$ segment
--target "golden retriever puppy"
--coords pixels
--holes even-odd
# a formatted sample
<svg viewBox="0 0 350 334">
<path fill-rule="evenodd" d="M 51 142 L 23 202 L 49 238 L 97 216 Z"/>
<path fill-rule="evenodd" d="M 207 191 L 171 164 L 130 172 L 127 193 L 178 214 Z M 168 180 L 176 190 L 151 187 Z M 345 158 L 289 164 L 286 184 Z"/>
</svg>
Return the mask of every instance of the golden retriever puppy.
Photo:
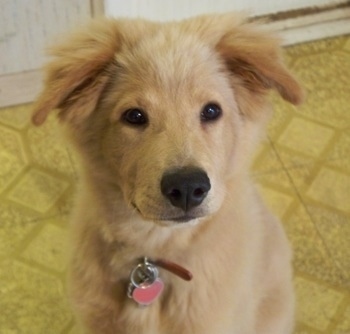
<svg viewBox="0 0 350 334">
<path fill-rule="evenodd" d="M 54 58 L 48 66 L 45 87 L 35 107 L 33 122 L 37 125 L 42 124 L 51 110 L 55 109 L 81 159 L 80 189 L 72 222 L 73 244 L 70 275 L 70 286 L 73 304 L 86 334 L 290 334 L 293 328 L 293 297 L 290 247 L 278 221 L 265 207 L 249 177 L 249 163 L 270 113 L 270 107 L 266 97 L 270 89 L 275 89 L 287 101 L 297 105 L 302 99 L 301 88 L 283 64 L 280 54 L 279 40 L 256 25 L 235 14 L 202 16 L 178 22 L 163 23 L 126 19 L 101 19 L 93 22 L 85 28 L 67 37 L 66 41 L 52 50 Z"/>
</svg>

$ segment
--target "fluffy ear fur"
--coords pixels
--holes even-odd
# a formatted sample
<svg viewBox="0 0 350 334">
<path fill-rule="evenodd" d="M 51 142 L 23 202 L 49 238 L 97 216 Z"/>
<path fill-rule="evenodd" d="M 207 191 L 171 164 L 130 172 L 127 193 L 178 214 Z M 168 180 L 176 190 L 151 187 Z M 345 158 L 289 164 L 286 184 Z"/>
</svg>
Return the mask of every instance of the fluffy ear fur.
<svg viewBox="0 0 350 334">
<path fill-rule="evenodd" d="M 205 15 L 184 21 L 184 29 L 190 33 L 196 32 L 204 41 L 213 46 L 221 56 L 230 72 L 233 86 L 239 91 L 240 99 L 243 100 L 245 105 L 252 99 L 259 99 L 270 89 L 276 89 L 282 97 L 289 102 L 296 105 L 301 103 L 305 97 L 302 89 L 298 83 L 284 65 L 281 54 L 280 40 L 274 36 L 271 32 L 264 32 L 262 26 L 256 23 L 247 21 L 245 13 L 227 13 L 229 14 L 209 15 Z M 252 100 L 251 105 L 248 109 L 254 109 L 254 104 Z M 247 113 L 255 113 L 253 111 Z"/>
<path fill-rule="evenodd" d="M 41 125 L 45 120 L 52 109 L 59 108 L 59 117 L 65 120 L 72 121 L 84 119 L 96 108 L 100 96 L 108 81 L 110 72 L 116 66 L 113 66 L 115 55 L 123 44 L 131 44 L 138 40 L 145 29 L 145 23 L 149 29 L 154 25 L 142 20 L 138 20 L 130 24 L 128 20 L 99 19 L 92 22 L 84 28 L 72 34 L 61 44 L 51 49 L 50 53 L 55 59 L 45 67 L 46 77 L 43 91 L 36 102 L 32 119 L 34 124 Z"/>
<path fill-rule="evenodd" d="M 242 23 L 232 30 L 230 26 L 217 44 L 216 48 L 226 62 L 227 66 L 232 73 L 240 78 L 246 88 L 254 93 L 263 93 L 272 88 L 278 91 L 281 96 L 287 101 L 295 105 L 299 104 L 303 101 L 304 95 L 301 87 L 284 65 L 281 54 L 280 40 L 269 33 L 257 29 L 256 25 L 252 23 Z"/>
<path fill-rule="evenodd" d="M 119 38 L 117 26 L 111 22 L 107 24 L 103 21 L 92 22 L 90 26 L 74 34 L 65 42 L 50 50 L 50 54 L 56 58 L 45 67 L 46 77 L 44 88 L 34 107 L 33 122 L 37 125 L 42 124 L 51 110 L 57 108 L 60 110 L 59 114 L 61 118 L 70 118 L 83 117 L 87 115 L 95 108 L 100 94 L 107 81 L 106 70 L 109 64 L 112 63 L 114 55 L 118 47 Z"/>
</svg>

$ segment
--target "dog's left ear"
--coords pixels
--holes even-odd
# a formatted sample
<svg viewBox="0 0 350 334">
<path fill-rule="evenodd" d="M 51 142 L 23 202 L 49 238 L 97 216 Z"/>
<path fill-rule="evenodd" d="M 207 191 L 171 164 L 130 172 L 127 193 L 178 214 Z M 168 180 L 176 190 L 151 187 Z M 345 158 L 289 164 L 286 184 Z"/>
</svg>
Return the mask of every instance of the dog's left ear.
<svg viewBox="0 0 350 334">
<path fill-rule="evenodd" d="M 34 106 L 34 111 L 32 120 L 35 125 L 41 125 L 45 120 L 52 109 L 58 109 L 58 114 L 61 119 L 72 121 L 73 119 L 83 118 L 90 113 L 95 108 L 100 95 L 106 83 L 108 78 L 105 72 L 108 66 L 113 60 L 114 55 L 118 47 L 118 31 L 116 26 L 107 20 L 92 22 L 88 28 L 76 32 L 72 34 L 64 42 L 50 50 L 50 54 L 55 58 L 46 66 L 45 70 L 46 78 L 44 88 Z"/>
<path fill-rule="evenodd" d="M 240 79 L 246 89 L 254 93 L 263 93 L 270 89 L 276 89 L 285 100 L 295 105 L 300 104 L 304 98 L 304 94 L 302 89 L 296 80 L 284 65 L 281 54 L 280 40 L 269 33 L 261 31 L 254 23 L 242 23 L 234 27 L 230 26 L 216 45 L 216 49 L 225 61 L 228 68 L 232 74 Z"/>
<path fill-rule="evenodd" d="M 108 66 L 113 60 L 114 55 L 118 47 L 118 31 L 117 26 L 107 19 L 99 21 L 93 22 L 85 29 L 72 34 L 67 38 L 65 42 L 52 49 L 50 53 L 54 58 L 47 66 L 45 70 L 46 78 L 44 88 L 35 105 L 32 120 L 35 125 L 41 125 L 45 120 L 52 109 L 58 109 L 58 114 L 61 119 L 72 121 L 83 118 L 90 114 L 96 106 L 100 95 L 107 81 L 108 77 L 106 73 Z"/>
</svg>

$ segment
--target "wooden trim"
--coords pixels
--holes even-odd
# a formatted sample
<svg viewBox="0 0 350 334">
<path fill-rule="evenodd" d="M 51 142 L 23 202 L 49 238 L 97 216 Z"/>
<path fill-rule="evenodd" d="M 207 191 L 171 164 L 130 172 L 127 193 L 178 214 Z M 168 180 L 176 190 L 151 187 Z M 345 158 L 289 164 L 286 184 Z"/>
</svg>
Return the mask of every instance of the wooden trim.
<svg viewBox="0 0 350 334">
<path fill-rule="evenodd" d="M 314 24 L 319 24 L 323 22 L 327 22 L 346 19 L 350 18 L 350 7 L 342 9 L 338 9 L 332 10 L 328 12 L 323 12 L 291 18 L 283 20 L 275 21 L 268 23 L 268 26 L 274 29 L 274 30 L 281 31 L 297 27 L 302 28 L 300 27 L 310 26 Z"/>
<path fill-rule="evenodd" d="M 314 41 L 322 39 L 330 38 L 350 34 L 350 18 L 347 19 L 316 23 L 310 26 L 303 26 L 284 30 L 278 34 L 283 37 L 283 45 L 287 46 L 292 45 Z"/>
<path fill-rule="evenodd" d="M 341 0 L 334 4 L 325 5 L 321 6 L 305 7 L 297 9 L 293 9 L 288 11 L 283 12 L 279 12 L 265 15 L 256 17 L 256 18 L 271 22 L 275 21 L 279 21 L 291 19 L 300 17 L 309 16 L 316 14 L 333 11 L 334 10 L 348 8 L 350 5 L 350 0 Z"/>
<path fill-rule="evenodd" d="M 0 107 L 4 107 L 13 105 L 20 104 L 28 103 L 33 101 L 40 91 L 42 87 L 42 73 L 39 70 L 31 71 L 0 76 Z"/>
<path fill-rule="evenodd" d="M 286 14 L 280 16 L 280 19 L 275 19 L 279 16 L 276 14 L 272 14 L 272 19 L 267 22 L 266 25 L 268 29 L 275 31 L 282 37 L 284 45 L 289 45 L 321 39 L 333 37 L 341 35 L 350 34 L 350 3 L 348 2 L 339 8 L 339 6 L 329 7 L 325 11 L 324 9 L 311 11 L 312 10 L 299 11 L 299 16 L 293 15 L 289 16 Z"/>
<path fill-rule="evenodd" d="M 92 17 L 104 16 L 104 0 L 90 0 L 91 10 Z"/>
</svg>

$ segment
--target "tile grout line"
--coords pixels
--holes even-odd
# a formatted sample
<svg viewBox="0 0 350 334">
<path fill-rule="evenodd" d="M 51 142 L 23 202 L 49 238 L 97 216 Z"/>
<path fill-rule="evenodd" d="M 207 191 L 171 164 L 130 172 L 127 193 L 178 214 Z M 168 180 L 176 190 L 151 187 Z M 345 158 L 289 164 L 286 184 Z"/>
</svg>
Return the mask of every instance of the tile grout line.
<svg viewBox="0 0 350 334">
<path fill-rule="evenodd" d="M 275 145 L 269 136 L 267 136 L 271 146 L 282 166 L 283 170 L 286 172 L 287 176 L 291 183 L 296 195 L 308 216 L 313 224 L 317 234 L 322 242 L 325 248 L 326 252 L 334 266 L 337 268 L 343 277 L 344 278 L 346 277 L 343 272 L 343 271 L 342 267 L 338 265 L 337 261 L 334 259 L 330 250 L 327 245 L 327 244 L 318 228 L 317 224 L 314 220 L 312 215 L 304 201 L 302 196 L 295 184 L 293 179 L 285 165 Z"/>
</svg>

